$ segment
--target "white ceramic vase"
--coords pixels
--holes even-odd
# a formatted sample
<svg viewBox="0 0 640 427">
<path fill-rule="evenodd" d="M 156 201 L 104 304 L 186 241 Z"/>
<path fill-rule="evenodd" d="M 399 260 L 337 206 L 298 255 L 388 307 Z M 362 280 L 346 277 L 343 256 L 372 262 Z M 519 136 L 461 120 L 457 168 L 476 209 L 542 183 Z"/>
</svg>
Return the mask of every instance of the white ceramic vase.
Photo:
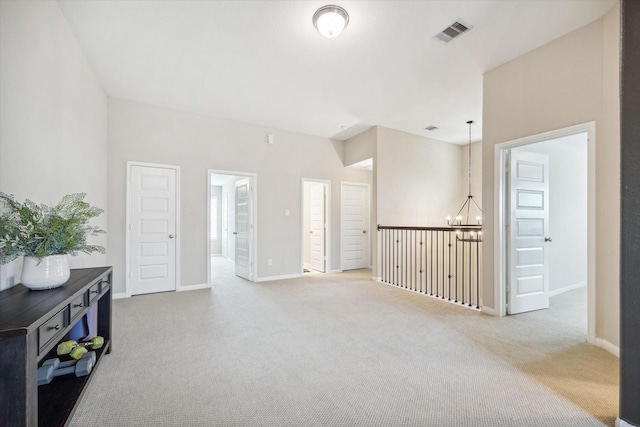
<svg viewBox="0 0 640 427">
<path fill-rule="evenodd" d="M 68 259 L 68 255 L 54 255 L 39 259 L 35 257 L 24 256 L 22 271 L 21 283 L 28 288 L 34 290 L 40 290 L 56 288 L 67 282 L 70 276 L 70 271 Z"/>
</svg>

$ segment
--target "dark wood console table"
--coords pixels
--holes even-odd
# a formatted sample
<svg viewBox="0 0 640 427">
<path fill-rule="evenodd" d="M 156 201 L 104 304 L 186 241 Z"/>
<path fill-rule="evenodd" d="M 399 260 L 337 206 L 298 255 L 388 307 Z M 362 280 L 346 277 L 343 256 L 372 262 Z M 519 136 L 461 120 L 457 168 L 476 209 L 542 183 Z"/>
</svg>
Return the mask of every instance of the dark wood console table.
<svg viewBox="0 0 640 427">
<path fill-rule="evenodd" d="M 73 326 L 81 320 L 91 307 L 97 306 L 97 334 L 105 338 L 105 345 L 96 351 L 97 359 L 95 369 L 103 356 L 111 351 L 112 267 L 100 267 L 98 268 L 72 269 L 70 279 L 57 289 L 33 291 L 19 284 L 0 292 L 0 426 L 27 427 L 44 426 L 63 426 L 68 423 L 92 375 L 81 377 L 68 375 L 56 378 L 49 384 L 37 387 L 37 369 L 46 359 L 56 357 L 56 345 L 66 336 Z"/>
</svg>

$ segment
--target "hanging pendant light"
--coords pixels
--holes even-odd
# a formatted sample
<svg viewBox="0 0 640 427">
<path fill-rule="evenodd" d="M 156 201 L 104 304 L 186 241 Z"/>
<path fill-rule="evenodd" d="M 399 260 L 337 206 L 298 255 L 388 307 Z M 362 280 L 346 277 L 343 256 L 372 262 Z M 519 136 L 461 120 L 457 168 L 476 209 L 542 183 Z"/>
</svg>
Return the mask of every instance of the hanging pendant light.
<svg viewBox="0 0 640 427">
<path fill-rule="evenodd" d="M 471 143 L 471 126 L 474 122 L 471 120 L 466 122 L 469 127 L 468 158 L 468 195 L 465 201 L 454 218 L 447 216 L 447 225 L 454 228 L 482 228 L 482 209 L 475 199 L 472 194 L 472 166 Z M 473 217 L 475 213 L 475 221 Z"/>
</svg>

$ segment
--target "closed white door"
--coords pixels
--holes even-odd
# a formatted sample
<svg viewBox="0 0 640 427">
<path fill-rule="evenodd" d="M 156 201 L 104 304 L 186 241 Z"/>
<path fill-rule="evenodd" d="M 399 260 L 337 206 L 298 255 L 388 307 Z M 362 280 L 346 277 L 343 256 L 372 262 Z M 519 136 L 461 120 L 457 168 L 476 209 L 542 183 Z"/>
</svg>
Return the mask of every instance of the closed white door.
<svg viewBox="0 0 640 427">
<path fill-rule="evenodd" d="M 176 210 L 177 206 L 176 187 L 176 169 L 169 168 L 132 165 L 130 171 L 130 186 L 128 206 L 130 217 L 130 234 L 131 238 L 130 259 L 130 279 L 131 291 L 132 295 L 176 290 Z"/>
<path fill-rule="evenodd" d="M 346 270 L 368 268 L 370 264 L 369 210 L 369 189 L 368 185 L 342 183 L 341 199 L 342 219 L 341 223 L 342 247 L 342 270 Z"/>
<path fill-rule="evenodd" d="M 549 271 L 547 246 L 552 242 L 549 233 L 549 155 L 512 150 L 510 156 L 509 175 L 509 203 L 510 209 L 508 265 L 509 270 L 508 291 L 508 313 L 513 314 L 549 308 Z"/>
<path fill-rule="evenodd" d="M 312 269 L 322 272 L 325 272 L 326 225 L 325 216 L 325 184 L 314 184 L 311 186 L 310 203 L 310 231 L 311 235 L 310 242 L 311 264 Z"/>
<path fill-rule="evenodd" d="M 236 182 L 235 187 L 235 229 L 234 233 L 235 241 L 235 275 L 252 281 L 251 266 L 252 225 L 251 218 L 251 189 L 249 177 Z"/>
</svg>

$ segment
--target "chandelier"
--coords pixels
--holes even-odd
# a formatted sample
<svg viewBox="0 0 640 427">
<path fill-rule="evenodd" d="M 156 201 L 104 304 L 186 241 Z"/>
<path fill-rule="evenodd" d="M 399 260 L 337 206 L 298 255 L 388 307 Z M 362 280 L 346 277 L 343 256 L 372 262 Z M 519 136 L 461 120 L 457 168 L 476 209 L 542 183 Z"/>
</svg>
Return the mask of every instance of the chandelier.
<svg viewBox="0 0 640 427">
<path fill-rule="evenodd" d="M 468 159 L 468 195 L 455 217 L 447 216 L 447 225 L 453 228 L 478 229 L 482 229 L 482 210 L 472 194 L 472 166 L 471 143 L 471 126 L 474 122 L 471 120 L 466 122 L 469 126 Z"/>
</svg>

